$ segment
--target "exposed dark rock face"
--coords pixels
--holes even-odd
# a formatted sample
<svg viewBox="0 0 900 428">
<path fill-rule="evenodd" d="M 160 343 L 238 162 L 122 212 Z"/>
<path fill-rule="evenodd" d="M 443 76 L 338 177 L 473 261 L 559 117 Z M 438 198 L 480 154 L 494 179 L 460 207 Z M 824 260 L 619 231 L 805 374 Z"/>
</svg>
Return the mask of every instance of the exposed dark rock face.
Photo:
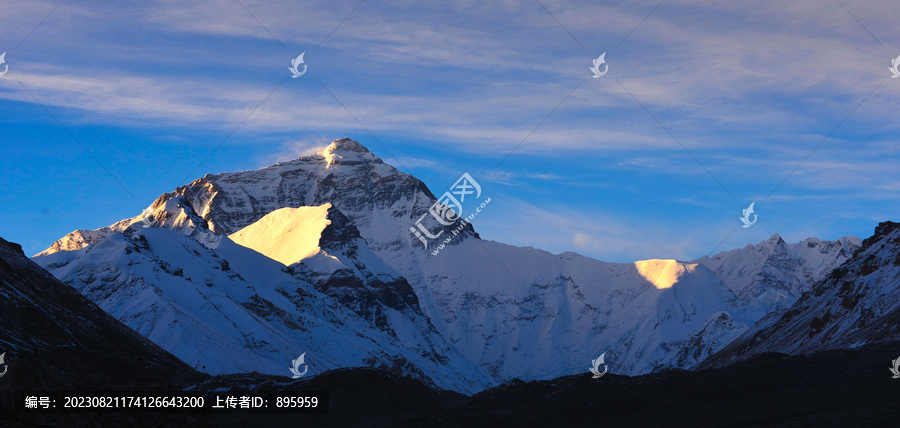
<svg viewBox="0 0 900 428">
<path fill-rule="evenodd" d="M 320 249 L 329 255 L 334 256 L 350 267 L 331 272 L 317 272 L 302 264 L 293 265 L 289 269 L 301 279 L 310 281 L 316 289 L 336 299 L 341 303 L 389 334 L 395 334 L 384 310 L 390 308 L 406 314 L 406 317 L 427 319 L 421 309 L 416 294 L 406 279 L 379 261 L 379 266 L 367 266 L 362 259 L 369 259 L 371 264 L 377 257 L 368 248 L 367 242 L 362 238 L 357 228 L 336 208 L 332 206 L 326 211 L 330 223 L 323 229 L 319 242 Z"/>
</svg>

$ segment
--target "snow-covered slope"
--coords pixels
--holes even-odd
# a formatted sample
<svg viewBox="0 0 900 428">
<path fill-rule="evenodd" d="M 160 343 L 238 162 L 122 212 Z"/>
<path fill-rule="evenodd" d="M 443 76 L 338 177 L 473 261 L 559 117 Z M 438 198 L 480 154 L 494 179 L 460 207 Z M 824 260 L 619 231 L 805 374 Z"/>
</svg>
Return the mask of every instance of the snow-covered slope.
<svg viewBox="0 0 900 428">
<path fill-rule="evenodd" d="M 36 261 L 121 321 L 199 370 L 212 374 L 254 372 L 288 376 L 289 361 L 306 351 L 310 374 L 341 367 L 379 367 L 414 376 L 442 387 L 462 391 L 478 390 L 491 384 L 490 379 L 470 364 L 435 333 L 429 334 L 427 320 L 421 315 L 373 305 L 372 309 L 391 322 L 377 326 L 301 279 L 282 270 L 284 265 L 222 237 L 218 240 L 216 249 L 210 249 L 191 237 L 167 228 L 145 228 L 135 225 L 85 248 L 35 257 Z M 408 340 L 410 330 L 422 331 L 414 340 Z"/>
<path fill-rule="evenodd" d="M 438 350 L 454 355 L 421 309 L 415 293 L 407 281 L 372 252 L 358 231 L 340 211 L 328 204 L 318 207 L 283 208 L 270 213 L 255 223 L 231 235 L 256 245 L 253 249 L 267 255 L 274 253 L 292 262 L 286 271 L 301 280 L 310 282 L 317 290 L 329 296 L 376 327 L 399 341 L 404 347 L 426 353 Z"/>
<path fill-rule="evenodd" d="M 762 352 L 778 352 L 792 354 L 802 354 L 826 349 L 853 348 L 868 344 L 900 340 L 900 223 L 884 222 L 877 227 L 873 236 L 865 240 L 856 254 L 848 261 L 835 269 L 803 295 L 786 311 L 768 315 L 750 330 L 710 360 L 703 366 L 722 366 Z"/>
<path fill-rule="evenodd" d="M 420 291 L 421 300 L 429 302 L 435 325 L 469 358 L 480 363 L 496 378 L 544 379 L 585 371 L 586 363 L 605 351 L 610 372 L 622 374 L 646 373 L 662 367 L 687 367 L 698 361 L 678 355 L 678 350 L 707 323 L 716 322 L 719 311 L 729 312 L 741 322 L 721 326 L 732 336 L 740 334 L 761 315 L 742 309 L 731 292 L 704 266 L 668 261 L 678 282 L 654 282 L 643 276 L 638 264 L 605 263 L 571 253 L 555 255 L 536 249 L 515 247 L 490 241 L 478 242 L 471 240 L 444 249 L 439 256 L 421 264 L 422 278 L 427 279 L 430 286 Z M 698 352 L 699 359 L 720 348 L 713 347 Z M 709 338 L 705 344 L 718 342 Z"/>
<path fill-rule="evenodd" d="M 860 238 L 849 236 L 833 241 L 825 241 L 815 238 L 809 238 L 796 244 L 788 244 L 777 234 L 758 244 L 719 253 L 711 257 L 703 257 L 694 261 L 708 267 L 746 304 L 766 306 L 773 310 L 783 309 L 793 304 L 800 295 L 826 276 L 835 267 L 849 259 L 862 243 Z"/>
</svg>

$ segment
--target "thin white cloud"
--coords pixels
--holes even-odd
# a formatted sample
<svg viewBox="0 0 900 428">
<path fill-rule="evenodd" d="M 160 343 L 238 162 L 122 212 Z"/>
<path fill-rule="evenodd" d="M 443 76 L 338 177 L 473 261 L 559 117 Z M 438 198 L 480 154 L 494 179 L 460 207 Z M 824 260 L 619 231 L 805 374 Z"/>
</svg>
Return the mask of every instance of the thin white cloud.
<svg viewBox="0 0 900 428">
<path fill-rule="evenodd" d="M 325 149 L 331 142 L 324 135 L 317 138 L 310 138 L 294 140 L 279 144 L 278 149 L 276 150 L 267 151 L 264 156 L 260 157 L 257 167 L 265 167 L 279 162 L 283 162 L 296 159 L 300 157 L 313 155 Z"/>
</svg>

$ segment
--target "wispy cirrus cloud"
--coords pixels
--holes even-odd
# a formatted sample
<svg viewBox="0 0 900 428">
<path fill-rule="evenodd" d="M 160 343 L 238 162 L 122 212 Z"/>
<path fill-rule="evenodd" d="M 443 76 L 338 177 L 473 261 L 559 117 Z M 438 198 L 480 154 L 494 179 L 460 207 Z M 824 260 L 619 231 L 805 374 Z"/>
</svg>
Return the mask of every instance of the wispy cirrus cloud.
<svg viewBox="0 0 900 428">
<path fill-rule="evenodd" d="M 758 9 L 689 3 L 692 14 L 661 9 L 631 38 L 613 62 L 610 78 L 578 91 L 518 151 L 521 155 L 555 150 L 671 148 L 668 139 L 612 78 L 618 78 L 644 103 L 654 109 L 671 129 L 686 139 L 713 129 L 765 127 L 784 130 L 815 125 L 809 112 L 819 113 L 824 105 L 838 121 L 845 101 L 871 86 L 857 77 L 866 76 L 873 84 L 884 75 L 883 65 L 875 61 L 878 44 L 861 45 L 858 30 L 838 5 L 793 15 L 771 2 Z M 328 73 L 314 76 L 329 85 L 367 128 L 392 133 L 428 133 L 457 141 L 460 148 L 485 149 L 478 141 L 490 140 L 490 147 L 514 147 L 578 80 L 587 78 L 588 53 L 572 41 L 560 51 L 558 39 L 547 43 L 545 32 L 563 33 L 537 4 L 524 1 L 471 10 L 461 6 L 430 7 L 414 20 L 404 20 L 399 6 L 364 5 L 327 45 L 326 64 L 311 65 Z M 244 73 L 202 74 L 172 70 L 149 74 L 142 70 L 82 67 L 77 75 L 64 73 L 65 66 L 35 63 L 28 83 L 48 92 L 48 103 L 107 115 L 113 120 L 170 120 L 173 124 L 217 122 L 223 127 L 241 120 L 249 107 L 275 85 L 278 74 L 259 73 L 261 66 L 277 68 L 275 56 L 289 53 L 274 43 L 266 43 L 265 60 L 259 55 L 234 63 L 236 52 L 203 55 L 207 71 L 239 68 Z M 262 28 L 236 2 L 162 2 L 153 7 L 115 10 L 161 30 L 160 46 L 173 45 L 169 53 L 141 59 L 165 64 L 194 60 L 198 52 L 178 40 L 181 33 L 254 39 L 261 43 L 270 38 L 266 29 L 291 46 L 310 45 L 345 17 L 354 4 L 246 3 L 266 28 Z M 313 84 L 290 96 L 279 95 L 245 123 L 243 129 L 284 131 L 289 127 L 328 131 L 348 126 L 347 114 Z M 600 6 L 575 2 L 554 2 L 548 5 L 556 17 L 589 45 L 602 49 L 641 18 L 648 4 Z M 82 29 L 104 16 L 84 5 L 59 12 L 64 25 Z M 866 114 L 887 110 L 895 90 L 887 87 L 864 106 Z M 371 86 L 345 86 L 344 76 L 356 76 L 367 82 L 377 76 L 395 88 L 387 93 Z M 520 18 L 487 32 L 480 24 L 497 21 L 488 11 Z M 729 19 L 719 24 L 693 17 L 727 12 Z M 802 97 L 787 103 L 767 95 L 787 92 Z M 107 42 L 81 30 L 84 43 Z M 605 16 L 609 24 L 598 30 L 596 16 Z M 735 25 L 744 22 L 767 22 L 760 27 Z M 802 96 L 823 98 L 804 106 Z M 426 93 L 408 90 L 428 84 Z M 437 72 L 441 82 L 428 82 Z M 790 25 L 799 18 L 805 26 Z M 258 76 L 243 80 L 240 74 Z M 602 122 L 591 115 L 600 112 Z M 834 78 L 853 74 L 853 79 Z M 124 24 L 117 31 L 129 32 Z"/>
</svg>

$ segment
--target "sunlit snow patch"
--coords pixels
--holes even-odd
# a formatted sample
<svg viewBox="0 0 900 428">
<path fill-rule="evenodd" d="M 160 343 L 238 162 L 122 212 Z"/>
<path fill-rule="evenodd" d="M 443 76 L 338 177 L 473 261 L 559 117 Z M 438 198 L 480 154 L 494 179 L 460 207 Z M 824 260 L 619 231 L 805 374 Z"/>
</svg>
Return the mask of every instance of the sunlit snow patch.
<svg viewBox="0 0 900 428">
<path fill-rule="evenodd" d="M 252 224 L 230 235 L 230 239 L 240 245 L 254 250 L 287 266 L 294 264 L 319 253 L 320 249 L 319 244 L 322 232 L 331 222 L 328 218 L 328 210 L 332 205 L 328 203 L 320 206 L 316 206 L 292 208 L 286 207 L 271 212 Z"/>
<path fill-rule="evenodd" d="M 656 259 L 646 260 L 633 262 L 640 275 L 659 289 L 664 289 L 669 288 L 679 281 L 679 278 L 686 273 L 693 273 L 697 264 L 680 263 L 675 260 Z"/>
</svg>

